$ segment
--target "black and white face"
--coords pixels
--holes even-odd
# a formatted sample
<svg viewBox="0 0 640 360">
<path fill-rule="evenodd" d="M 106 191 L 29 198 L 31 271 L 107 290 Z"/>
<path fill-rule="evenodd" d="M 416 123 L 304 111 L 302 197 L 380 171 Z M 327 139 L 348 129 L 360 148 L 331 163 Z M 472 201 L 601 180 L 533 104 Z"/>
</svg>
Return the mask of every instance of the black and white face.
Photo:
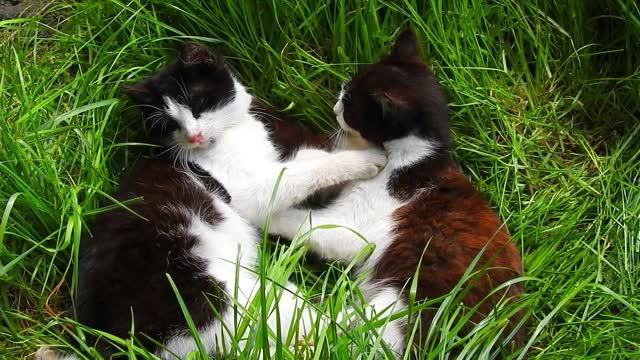
<svg viewBox="0 0 640 360">
<path fill-rule="evenodd" d="M 152 142 L 156 144 L 180 150 L 188 150 L 205 149 L 215 142 L 225 131 L 244 119 L 249 110 L 251 98 L 242 85 L 237 81 L 221 59 L 202 46 L 195 44 L 185 44 L 180 51 L 178 59 L 169 65 L 159 73 L 140 83 L 126 87 L 123 90 L 139 105 L 145 116 L 145 128 Z"/>
<path fill-rule="evenodd" d="M 446 95 L 435 76 L 421 58 L 419 52 L 419 45 L 415 34 L 409 30 L 400 34 L 393 45 L 391 53 L 378 62 L 364 68 L 345 84 L 334 107 L 334 113 L 339 124 L 346 133 L 358 136 L 371 143 L 380 145 L 386 142 L 412 135 L 431 138 L 442 143 L 449 143 L 448 107 Z"/>
</svg>

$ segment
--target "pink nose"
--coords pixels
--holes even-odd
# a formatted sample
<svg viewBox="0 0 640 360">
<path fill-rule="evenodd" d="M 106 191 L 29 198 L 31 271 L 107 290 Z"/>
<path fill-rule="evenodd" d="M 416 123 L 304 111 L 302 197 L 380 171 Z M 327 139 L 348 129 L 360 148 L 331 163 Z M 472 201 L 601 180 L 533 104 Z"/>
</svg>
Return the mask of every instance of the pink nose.
<svg viewBox="0 0 640 360">
<path fill-rule="evenodd" d="M 201 132 L 197 133 L 198 134 L 188 136 L 187 141 L 191 144 L 200 144 L 203 142 L 204 138 Z"/>
</svg>

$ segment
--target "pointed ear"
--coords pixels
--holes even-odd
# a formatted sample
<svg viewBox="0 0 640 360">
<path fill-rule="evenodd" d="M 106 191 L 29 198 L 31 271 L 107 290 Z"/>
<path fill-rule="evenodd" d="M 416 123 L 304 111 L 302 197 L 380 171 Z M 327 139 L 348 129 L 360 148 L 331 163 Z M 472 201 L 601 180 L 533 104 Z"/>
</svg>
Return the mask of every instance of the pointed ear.
<svg viewBox="0 0 640 360">
<path fill-rule="evenodd" d="M 218 61 L 215 55 L 207 48 L 202 45 L 193 42 L 189 42 L 181 45 L 178 50 L 178 57 L 181 63 L 187 65 L 196 65 L 200 64 L 215 65 Z"/>
<path fill-rule="evenodd" d="M 419 43 L 417 38 L 414 32 L 410 29 L 407 29 L 400 33 L 397 37 L 391 49 L 389 56 L 389 58 L 393 58 L 394 60 L 405 61 L 413 61 L 420 60 L 420 56 Z"/>
<path fill-rule="evenodd" d="M 130 85 L 122 87 L 121 91 L 125 94 L 135 102 L 139 104 L 148 103 L 152 97 L 152 93 L 149 84 L 146 82 L 142 82 Z"/>
</svg>

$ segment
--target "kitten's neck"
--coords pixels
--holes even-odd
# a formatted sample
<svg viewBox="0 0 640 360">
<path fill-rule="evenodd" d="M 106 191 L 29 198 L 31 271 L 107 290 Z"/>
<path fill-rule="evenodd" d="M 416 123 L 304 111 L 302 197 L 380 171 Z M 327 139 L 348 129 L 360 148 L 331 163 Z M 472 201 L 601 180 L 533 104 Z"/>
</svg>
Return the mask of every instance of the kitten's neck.
<svg viewBox="0 0 640 360">
<path fill-rule="evenodd" d="M 409 136 L 385 142 L 383 145 L 388 154 L 388 162 L 386 168 L 393 170 L 405 168 L 434 156 L 442 149 L 442 145 L 437 141 L 413 135 L 409 135 Z"/>
</svg>

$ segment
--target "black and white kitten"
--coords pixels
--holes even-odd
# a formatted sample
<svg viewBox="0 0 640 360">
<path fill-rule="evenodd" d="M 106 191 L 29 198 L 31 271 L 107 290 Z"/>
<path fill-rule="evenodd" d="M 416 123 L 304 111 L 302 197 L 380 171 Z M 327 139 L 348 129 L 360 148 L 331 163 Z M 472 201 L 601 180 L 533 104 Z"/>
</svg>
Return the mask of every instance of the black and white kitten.
<svg viewBox="0 0 640 360">
<path fill-rule="evenodd" d="M 262 225 L 271 206 L 275 211 L 293 206 L 317 191 L 341 183 L 375 176 L 386 161 L 385 156 L 378 151 L 346 151 L 331 153 L 316 149 L 300 149 L 292 160 L 281 162 L 282 153 L 272 141 L 265 122 L 251 112 L 252 98 L 220 59 L 198 44 L 187 44 L 180 50 L 179 59 L 151 78 L 126 88 L 125 92 L 139 105 L 145 116 L 145 129 L 152 142 L 161 146 L 161 151 L 124 180 L 114 197 L 119 201 L 142 197 L 127 208 L 110 211 L 97 217 L 91 230 L 92 237 L 84 239 L 81 245 L 77 307 L 77 321 L 93 328 L 126 338 L 132 329 L 137 340 L 163 358 L 184 358 L 198 346 L 189 334 L 184 317 L 166 274 L 171 276 L 197 328 L 206 352 L 233 356 L 232 338 L 252 339 L 246 327 L 240 335 L 238 326 L 261 286 L 256 271 L 261 238 L 255 228 Z M 296 327 L 298 337 L 303 337 L 319 319 L 296 294 L 294 284 L 268 284 L 269 288 L 280 287 L 277 312 L 270 309 L 267 319 L 269 327 L 287 345 L 296 338 L 287 337 L 288 330 Z M 92 339 L 100 352 L 107 356 L 118 351 L 101 339 Z M 269 203 L 282 168 L 286 168 L 275 201 Z M 43 349 L 40 353 L 41 358 L 54 354 Z M 305 142 L 288 140 L 287 145 Z M 158 348 L 151 339 L 164 345 Z"/>
<path fill-rule="evenodd" d="M 318 190 L 359 179 L 367 179 L 376 175 L 387 161 L 383 151 L 371 149 L 358 151 L 352 150 L 329 153 L 322 150 L 310 148 L 297 151 L 293 160 L 283 162 L 278 147 L 271 141 L 268 128 L 252 111 L 253 98 L 235 78 L 218 56 L 195 44 L 189 44 L 182 52 L 179 61 L 169 66 L 167 71 L 136 85 L 127 88 L 127 92 L 141 107 L 147 118 L 147 128 L 157 143 L 173 149 L 179 159 L 195 162 L 218 179 L 231 195 L 231 206 L 254 225 L 262 226 L 269 210 L 285 209 L 299 203 Z M 271 199 L 279 174 L 286 167 L 275 201 L 271 204 Z M 177 68 L 181 70 L 180 74 L 170 74 Z"/>
<path fill-rule="evenodd" d="M 502 298 L 517 299 L 523 292 L 522 285 L 515 283 L 500 291 L 500 285 L 516 278 L 523 272 L 518 250 L 511 240 L 501 221 L 482 196 L 462 172 L 452 155 L 447 99 L 444 90 L 433 73 L 420 56 L 417 38 L 409 29 L 399 35 L 389 55 L 361 70 L 345 85 L 334 108 L 338 123 L 348 135 L 347 139 L 382 147 L 388 152 L 388 164 L 376 178 L 349 184 L 332 204 L 310 214 L 310 209 L 293 208 L 273 215 L 270 231 L 293 239 L 301 230 L 308 233 L 308 247 L 326 259 L 348 262 L 363 258 L 355 268 L 366 277 L 360 288 L 366 301 L 366 315 L 373 320 L 408 309 L 409 290 L 415 277 L 416 301 L 434 299 L 448 294 L 461 280 L 475 259 L 479 257 L 475 273 L 466 283 L 472 285 L 461 300 L 467 308 L 476 308 L 460 333 L 469 334 L 473 326 L 497 309 Z M 421 348 L 430 333 L 435 311 L 426 308 L 416 316 L 399 317 L 390 321 L 377 331 L 397 357 L 403 357 L 405 352 Z M 522 312 L 516 312 L 511 318 L 507 333 L 514 331 L 511 337 L 516 346 L 523 345 Z M 361 254 L 369 243 L 376 247 L 367 258 Z M 408 344 L 409 335 L 417 324 L 414 344 Z M 323 225 L 343 225 L 345 228 L 316 228 Z"/>
</svg>

